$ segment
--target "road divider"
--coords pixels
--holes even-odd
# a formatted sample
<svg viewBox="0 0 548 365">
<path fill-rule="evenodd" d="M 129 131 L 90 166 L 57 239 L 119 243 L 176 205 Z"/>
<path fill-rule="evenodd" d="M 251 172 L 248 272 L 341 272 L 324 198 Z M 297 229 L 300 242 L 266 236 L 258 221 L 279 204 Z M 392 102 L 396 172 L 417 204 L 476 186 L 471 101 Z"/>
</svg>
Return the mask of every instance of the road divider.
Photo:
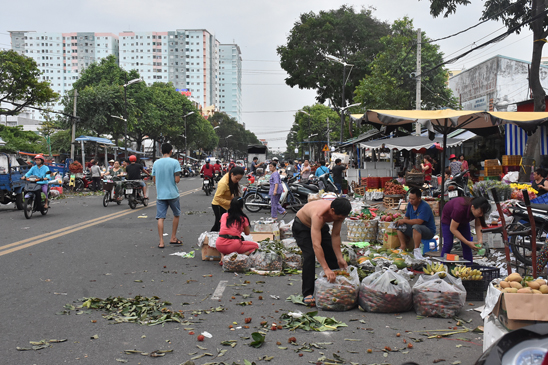
<svg viewBox="0 0 548 365">
<path fill-rule="evenodd" d="M 66 235 L 72 233 L 115 219 L 119 218 L 132 213 L 137 213 L 143 210 L 156 205 L 156 201 L 154 201 L 149 203 L 147 207 L 142 207 L 135 209 L 126 210 L 106 215 L 102 217 L 96 218 L 63 228 L 36 236 L 32 237 L 9 244 L 0 246 L 0 256 L 1 256 L 29 247 L 61 237 Z M 201 188 L 197 188 L 181 193 L 180 197 L 186 196 L 196 192 L 201 191 Z"/>
</svg>

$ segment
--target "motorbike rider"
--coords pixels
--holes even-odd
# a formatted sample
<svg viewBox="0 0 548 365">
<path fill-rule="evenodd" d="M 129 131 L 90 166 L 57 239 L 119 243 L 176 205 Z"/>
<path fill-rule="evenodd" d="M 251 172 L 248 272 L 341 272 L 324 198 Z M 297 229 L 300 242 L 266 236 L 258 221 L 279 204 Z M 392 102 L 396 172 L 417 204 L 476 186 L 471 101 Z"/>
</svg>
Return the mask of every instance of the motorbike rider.
<svg viewBox="0 0 548 365">
<path fill-rule="evenodd" d="M 219 173 L 219 176 L 222 172 L 222 167 L 220 163 L 219 164 L 219 160 L 215 160 L 215 164 L 213 165 L 214 171 L 215 174 Z"/>
<path fill-rule="evenodd" d="M 228 167 L 228 171 L 229 171 L 236 166 L 236 165 L 233 159 L 231 159 L 229 164 Z"/>
<path fill-rule="evenodd" d="M 48 166 L 44 165 L 45 160 L 42 154 L 39 154 L 35 156 L 34 160 L 36 164 L 30 168 L 28 172 L 20 179 L 25 180 L 31 176 L 37 176 L 40 180 L 35 183 L 42 185 L 42 192 L 46 195 L 44 206 L 45 209 L 48 209 L 48 182 L 50 179 L 49 175 L 50 171 Z"/>
<path fill-rule="evenodd" d="M 148 199 L 147 192 L 146 184 L 141 178 L 141 171 L 150 176 L 149 172 L 145 169 L 143 165 L 137 162 L 137 158 L 134 154 L 129 157 L 130 164 L 126 166 L 127 180 L 137 180 L 143 188 L 144 199 Z"/>
<path fill-rule="evenodd" d="M 211 186 L 214 187 L 214 182 L 213 178 L 214 174 L 214 166 L 210 164 L 210 159 L 208 158 L 206 158 L 205 163 L 206 161 L 205 165 L 202 166 L 200 173 L 203 174 L 204 178 L 205 178 L 209 179 Z"/>
</svg>

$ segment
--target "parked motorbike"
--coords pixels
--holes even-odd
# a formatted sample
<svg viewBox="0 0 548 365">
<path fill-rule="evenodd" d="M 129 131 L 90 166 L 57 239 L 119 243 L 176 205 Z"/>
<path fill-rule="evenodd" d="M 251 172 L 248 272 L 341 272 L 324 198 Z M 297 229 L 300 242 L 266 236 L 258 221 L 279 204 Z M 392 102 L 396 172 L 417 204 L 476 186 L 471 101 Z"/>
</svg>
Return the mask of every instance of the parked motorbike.
<svg viewBox="0 0 548 365">
<path fill-rule="evenodd" d="M 468 177 L 464 176 L 469 172 L 466 170 L 454 176 L 452 180 L 448 183 L 448 196 L 449 200 L 454 198 L 466 196 L 466 190 L 468 187 Z"/>
<path fill-rule="evenodd" d="M 39 181 L 45 180 L 33 175 L 26 179 L 27 183 L 24 188 L 24 192 L 23 207 L 24 214 L 27 219 L 31 218 L 34 212 L 40 211 L 41 215 L 47 215 L 49 208 L 44 208 L 44 203 L 46 198 L 45 193 L 43 197 L 42 188 L 43 185 L 36 183 Z M 48 194 L 49 192 L 49 185 L 48 187 Z M 54 180 L 53 183 L 57 183 Z"/>
<path fill-rule="evenodd" d="M 208 196 L 212 193 L 214 185 L 213 180 L 213 178 L 207 177 L 203 177 L 203 175 L 202 174 L 203 180 L 202 189 L 205 193 L 207 197 Z"/>
<path fill-rule="evenodd" d="M 249 212 L 257 212 L 263 209 L 271 209 L 271 200 L 269 194 L 270 185 L 262 185 L 260 186 L 246 189 L 243 197 L 244 201 L 244 205 Z M 286 178 L 282 178 L 282 184 L 283 192 L 280 198 L 280 205 L 285 208 L 291 208 L 295 213 L 304 205 L 303 200 L 297 196 L 296 192 L 298 188 L 296 186 L 287 184 Z"/>
<path fill-rule="evenodd" d="M 143 188 L 138 180 L 126 180 L 124 183 L 124 196 L 128 199 L 128 203 L 131 209 L 135 209 L 138 204 L 142 204 L 147 207 L 148 203 L 148 198 L 144 198 Z"/>
<path fill-rule="evenodd" d="M 338 190 L 336 186 L 333 182 L 329 177 L 329 173 L 325 173 L 317 178 L 318 180 L 318 185 L 321 191 L 322 189 L 326 192 L 335 192 L 335 194 Z"/>
<path fill-rule="evenodd" d="M 186 177 L 191 177 L 195 176 L 195 173 L 190 164 L 189 164 L 185 166 L 184 165 L 183 172 L 183 176 Z"/>
</svg>

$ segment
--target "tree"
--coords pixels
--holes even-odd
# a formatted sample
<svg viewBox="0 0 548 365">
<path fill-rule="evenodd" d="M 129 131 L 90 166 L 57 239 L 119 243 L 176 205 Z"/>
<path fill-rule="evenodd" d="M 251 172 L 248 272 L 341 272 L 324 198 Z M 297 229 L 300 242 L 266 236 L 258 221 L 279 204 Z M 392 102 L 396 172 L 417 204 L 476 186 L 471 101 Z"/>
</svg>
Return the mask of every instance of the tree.
<svg viewBox="0 0 548 365">
<path fill-rule="evenodd" d="M 311 115 L 299 112 L 296 113 L 294 122 L 286 140 L 287 150 L 286 155 L 299 158 L 305 155 L 305 151 L 308 151 L 310 146 L 311 157 L 319 158 L 321 149 L 327 142 L 328 138 L 327 134 L 329 122 L 329 141 L 339 140 L 340 130 L 340 121 L 336 112 L 330 108 L 322 104 L 316 104 L 312 106 L 306 106 L 300 109 Z M 299 153 L 294 152 L 295 148 L 299 148 Z M 304 141 L 309 138 L 309 142 Z"/>
<path fill-rule="evenodd" d="M 18 115 L 25 107 L 32 106 L 40 106 L 53 101 L 60 96 L 50 88 L 48 81 L 39 81 L 40 73 L 35 61 L 31 58 L 21 55 L 14 51 L 10 50 L 6 51 L 0 51 L 0 115 Z M 8 103 L 12 106 L 5 107 L 1 104 L 4 102 Z"/>
<path fill-rule="evenodd" d="M 0 137 L 6 142 L 6 146 L 0 147 L 0 151 L 4 152 L 13 153 L 20 151 L 32 153 L 42 153 L 46 152 L 46 144 L 44 138 L 32 131 L 24 131 L 21 126 L 11 127 L 0 125 Z"/>
<path fill-rule="evenodd" d="M 545 12 L 548 6 L 548 0 L 486 0 L 484 6 L 484 10 L 480 19 L 485 20 L 491 19 L 496 20 L 501 20 L 508 29 L 513 29 L 514 32 L 519 34 L 524 27 L 529 27 L 533 32 L 533 48 L 529 81 L 529 85 L 533 94 L 534 104 L 534 110 L 538 112 L 542 112 L 546 111 L 545 99 L 546 94 L 540 82 L 540 67 L 542 55 L 542 50 L 548 36 L 548 18 Z M 470 0 L 429 0 L 431 3 L 430 12 L 435 18 L 442 14 L 447 18 L 450 14 L 455 13 L 458 5 L 466 5 L 470 4 Z M 539 145 L 541 134 L 540 128 L 531 136 L 529 136 L 523 155 L 538 160 L 540 156 Z M 520 169 L 520 181 L 528 181 L 530 174 L 530 167 L 524 169 Z"/>
<path fill-rule="evenodd" d="M 277 48 L 277 52 L 281 59 L 281 66 L 289 75 L 286 79 L 286 84 L 292 87 L 297 86 L 302 89 L 315 89 L 317 93 L 316 99 L 320 104 L 329 99 L 334 106 L 339 112 L 341 105 L 341 92 L 343 85 L 343 65 L 327 60 L 324 55 L 328 54 L 337 57 L 354 66 L 349 75 L 349 67 L 345 67 L 348 80 L 346 90 L 353 90 L 367 73 L 369 64 L 381 49 L 380 38 L 390 33 L 390 29 L 387 23 L 374 18 L 370 9 L 363 9 L 357 13 L 351 6 L 344 5 L 337 10 L 321 11 L 317 14 L 313 12 L 301 14 L 299 19 L 291 30 L 287 40 L 287 44 Z M 345 104 L 352 99 L 352 92 L 345 92 Z"/>
<path fill-rule="evenodd" d="M 218 138 L 217 147 L 221 150 L 230 151 L 236 151 L 238 156 L 244 156 L 247 152 L 248 145 L 261 143 L 254 133 L 244 128 L 236 119 L 231 117 L 224 112 L 217 112 L 207 119 L 212 126 L 213 127 L 220 127 L 214 130 Z"/>
<path fill-rule="evenodd" d="M 416 79 L 410 76 L 416 72 L 416 31 L 413 27 L 413 21 L 406 17 L 400 20 L 396 20 L 391 27 L 391 34 L 380 39 L 384 48 L 370 65 L 370 74 L 365 77 L 356 88 L 354 102 L 358 102 L 364 105 L 369 109 L 414 109 L 416 97 Z M 454 98 L 450 89 L 446 86 L 447 76 L 447 70 L 438 67 L 434 72 L 424 75 L 421 81 L 423 90 L 421 103 L 422 109 L 458 108 L 458 99 Z M 439 50 L 439 46 L 429 43 L 429 39 L 422 31 L 422 69 L 429 69 L 443 61 L 443 55 Z"/>
</svg>

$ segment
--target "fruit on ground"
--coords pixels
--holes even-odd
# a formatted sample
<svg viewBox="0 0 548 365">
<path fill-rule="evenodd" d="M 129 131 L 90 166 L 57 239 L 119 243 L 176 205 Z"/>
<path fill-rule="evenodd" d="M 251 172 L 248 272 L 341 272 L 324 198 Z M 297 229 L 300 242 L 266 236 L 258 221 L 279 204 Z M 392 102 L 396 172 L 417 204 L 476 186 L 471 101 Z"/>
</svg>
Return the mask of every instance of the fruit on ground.
<svg viewBox="0 0 548 365">
<path fill-rule="evenodd" d="M 202 335 L 198 335 L 197 338 L 198 341 L 204 341 L 205 337 Z"/>
</svg>

